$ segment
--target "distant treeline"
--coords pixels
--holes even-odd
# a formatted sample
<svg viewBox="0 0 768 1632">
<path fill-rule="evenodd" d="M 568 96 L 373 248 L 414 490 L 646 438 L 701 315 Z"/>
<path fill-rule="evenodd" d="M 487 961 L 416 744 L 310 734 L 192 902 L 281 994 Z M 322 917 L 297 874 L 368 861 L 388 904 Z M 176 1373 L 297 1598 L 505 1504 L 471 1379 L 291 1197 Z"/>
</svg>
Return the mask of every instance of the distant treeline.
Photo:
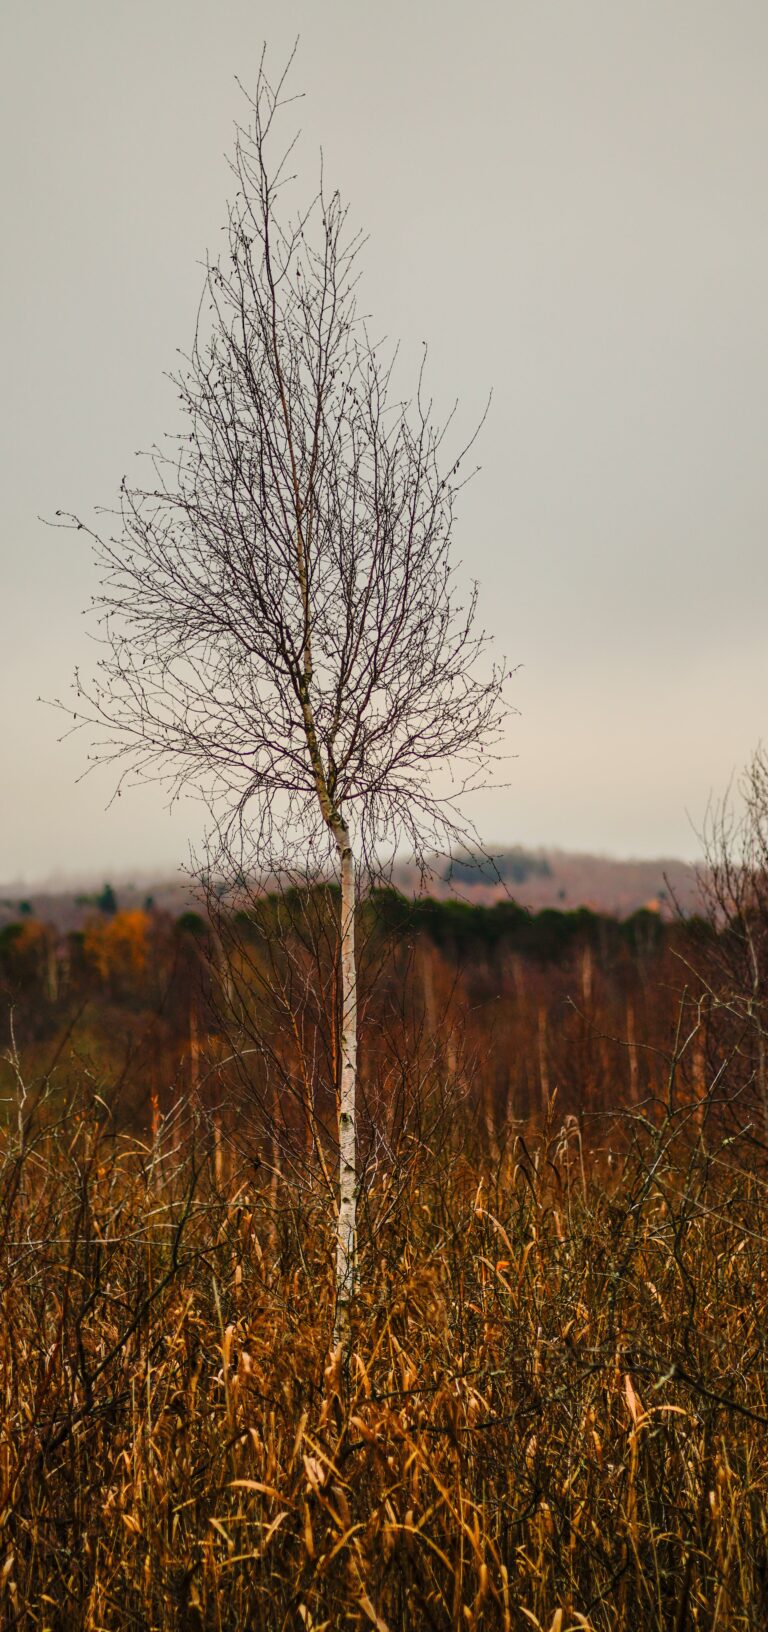
<svg viewBox="0 0 768 1632">
<path fill-rule="evenodd" d="M 695 1006 L 703 989 L 690 970 L 705 967 L 718 938 L 699 920 L 667 919 L 646 908 L 623 920 L 586 910 L 530 912 L 509 899 L 482 907 L 458 899 L 408 898 L 394 889 L 378 889 L 360 906 L 359 923 L 363 1093 L 371 1099 L 391 1093 L 403 1061 L 428 1058 L 430 1080 L 458 1082 L 478 1102 L 491 1142 L 512 1117 L 545 1114 L 555 1092 L 563 1112 L 594 1110 L 665 1093 L 666 1053 L 683 1003 Z M 246 900 L 244 891 L 213 915 L 190 911 L 174 916 L 151 906 L 116 911 L 113 892 L 102 890 L 82 928 L 64 933 L 27 913 L 0 931 L 0 1036 L 9 1037 L 8 1014 L 13 1011 L 14 1037 L 33 1068 L 45 1074 L 54 1059 L 59 1084 L 80 1072 L 83 1058 L 108 1097 L 119 1090 L 124 1117 L 141 1123 L 150 1105 L 171 1106 L 179 1093 L 203 1083 L 224 1091 L 221 1060 L 232 1057 L 239 1030 L 250 1028 L 243 1055 L 262 1095 L 286 1081 L 295 1104 L 300 1083 L 309 1083 L 317 1104 L 332 1103 L 338 995 L 338 951 L 333 885 Z M 720 1041 L 706 1023 L 681 1068 L 696 1094 L 719 1067 Z M 234 991 L 238 1013 L 235 1029 L 222 1008 L 224 991 Z M 0 1084 L 13 1091 L 11 1067 L 0 1064 Z"/>
<path fill-rule="evenodd" d="M 552 868 L 547 858 L 519 847 L 514 847 L 496 855 L 463 860 L 459 858 L 451 861 L 444 874 L 445 881 L 460 885 L 475 885 L 480 882 L 493 884 L 499 882 L 521 884 L 534 877 L 552 878 Z"/>
<path fill-rule="evenodd" d="M 398 942 L 426 936 L 443 954 L 461 961 L 498 952 L 511 952 L 543 964 L 561 961 L 583 946 L 608 958 L 623 951 L 648 955 L 682 934 L 703 938 L 711 932 L 703 919 L 673 920 L 645 907 L 623 919 L 582 907 L 570 910 L 547 908 L 534 913 L 510 899 L 483 906 L 458 899 L 439 899 L 428 896 L 409 899 L 394 888 L 375 890 L 361 908 L 362 925 L 369 933 L 378 931 Z M 28 974 L 41 953 L 83 973 L 91 965 L 103 971 L 110 948 L 125 961 L 126 948 L 132 948 L 137 969 L 145 962 L 145 942 L 154 937 L 170 944 L 191 936 L 198 946 L 210 935 L 210 925 L 202 912 L 186 911 L 176 917 L 154 911 L 150 899 L 143 908 L 119 911 L 109 885 L 87 901 L 99 909 L 83 928 L 62 933 L 28 913 L 0 929 L 0 979 L 13 982 L 14 976 Z M 290 889 L 280 895 L 269 894 L 229 914 L 242 933 L 276 935 L 281 921 L 297 926 L 312 901 L 315 914 L 338 893 L 335 885 L 324 885 L 310 891 Z"/>
<path fill-rule="evenodd" d="M 427 934 L 436 947 L 461 955 L 504 948 L 541 962 L 559 961 L 580 944 L 607 951 L 624 947 L 638 951 L 660 946 L 670 934 L 676 933 L 678 924 L 645 907 L 623 920 L 582 907 L 571 911 L 549 908 L 533 913 L 510 899 L 485 906 L 458 900 L 439 900 L 428 896 L 411 902 L 396 891 L 377 891 L 373 908 L 387 927 L 402 933 Z M 703 921 L 687 920 L 686 931 L 707 932 Z"/>
</svg>

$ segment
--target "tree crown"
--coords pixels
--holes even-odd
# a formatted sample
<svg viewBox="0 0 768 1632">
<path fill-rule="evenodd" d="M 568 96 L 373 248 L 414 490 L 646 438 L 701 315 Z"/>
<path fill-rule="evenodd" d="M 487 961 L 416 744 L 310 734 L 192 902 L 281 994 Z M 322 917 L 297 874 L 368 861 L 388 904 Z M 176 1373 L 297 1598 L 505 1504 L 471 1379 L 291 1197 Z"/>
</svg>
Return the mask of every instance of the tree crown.
<svg viewBox="0 0 768 1632">
<path fill-rule="evenodd" d="M 230 837 L 234 821 L 260 867 L 284 865 L 299 849 L 351 829 L 370 863 L 382 845 L 406 844 L 416 856 L 467 832 L 459 814 L 460 795 L 485 780 L 504 714 L 502 666 L 488 661 L 486 636 L 476 628 L 477 586 L 461 599 L 450 558 L 454 503 L 463 478 L 462 455 L 444 468 L 446 427 L 434 427 L 423 391 L 423 364 L 414 401 L 394 400 L 392 354 L 372 342 L 356 304 L 360 237 L 351 231 L 339 195 L 320 192 L 298 216 L 282 211 L 291 149 L 273 161 L 278 115 L 285 104 L 284 80 L 273 90 L 262 65 L 248 129 L 238 129 L 232 167 L 237 189 L 228 216 L 227 255 L 209 263 L 194 345 L 175 378 L 188 426 L 167 448 L 153 450 L 149 485 L 122 485 L 116 536 L 93 535 L 102 576 L 96 602 L 104 651 L 92 686 L 77 680 L 88 718 L 109 728 L 96 753 L 122 762 L 121 774 L 164 777 L 175 793 L 185 786 L 202 790 Z"/>
</svg>

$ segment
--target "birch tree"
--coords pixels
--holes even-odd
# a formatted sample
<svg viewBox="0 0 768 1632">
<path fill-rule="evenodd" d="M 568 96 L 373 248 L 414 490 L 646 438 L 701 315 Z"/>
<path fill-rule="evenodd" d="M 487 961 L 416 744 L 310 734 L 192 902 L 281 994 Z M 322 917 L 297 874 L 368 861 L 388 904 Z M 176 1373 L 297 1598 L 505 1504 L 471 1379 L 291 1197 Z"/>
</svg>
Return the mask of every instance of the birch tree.
<svg viewBox="0 0 768 1632">
<path fill-rule="evenodd" d="M 94 679 L 77 674 L 78 712 L 94 730 L 92 757 L 117 761 L 118 787 L 135 778 L 160 777 L 172 794 L 194 788 L 205 798 L 229 854 L 236 844 L 242 867 L 274 877 L 297 867 L 339 880 L 341 1008 L 338 1096 L 338 1207 L 335 1342 L 346 1343 L 355 1282 L 357 1025 L 355 911 L 360 889 L 398 849 L 419 860 L 466 840 L 462 796 L 485 781 L 504 718 L 504 666 L 493 662 L 476 619 L 477 588 L 459 588 L 450 554 L 454 506 L 465 465 L 446 453 L 446 427 L 434 426 L 420 368 L 412 402 L 399 401 L 392 382 L 396 353 L 373 342 L 356 303 L 361 237 L 350 229 L 347 210 L 323 185 L 303 209 L 290 208 L 292 146 L 278 146 L 286 76 L 273 89 L 262 65 L 246 128 L 237 129 L 225 254 L 209 261 L 194 344 L 175 377 L 185 422 L 181 433 L 150 453 L 149 480 L 135 486 L 124 479 L 112 521 L 91 530 L 101 578 L 95 602 L 102 648 Z"/>
</svg>

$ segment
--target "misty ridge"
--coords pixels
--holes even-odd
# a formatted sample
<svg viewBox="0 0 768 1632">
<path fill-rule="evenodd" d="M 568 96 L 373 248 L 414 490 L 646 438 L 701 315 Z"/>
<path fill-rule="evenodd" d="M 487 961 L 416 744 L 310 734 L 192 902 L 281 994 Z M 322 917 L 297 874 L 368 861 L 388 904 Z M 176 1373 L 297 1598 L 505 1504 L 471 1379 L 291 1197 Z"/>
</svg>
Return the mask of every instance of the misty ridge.
<svg viewBox="0 0 768 1632">
<path fill-rule="evenodd" d="M 459 897 L 471 904 L 486 905 L 509 899 L 534 913 L 547 908 L 564 911 L 582 908 L 622 919 L 643 908 L 669 915 L 677 909 L 686 914 L 695 913 L 702 903 L 695 866 L 672 859 L 632 861 L 555 851 L 491 846 L 487 858 L 436 862 L 428 880 L 428 893 L 438 899 Z M 92 910 L 136 909 L 150 901 L 152 908 L 176 915 L 193 907 L 197 899 L 194 881 L 181 875 L 173 879 L 149 872 L 128 879 L 113 873 L 114 885 L 84 878 L 74 883 L 54 878 L 43 886 L 0 885 L 0 924 L 9 924 L 31 912 L 43 921 L 64 929 L 79 927 Z M 403 862 L 393 868 L 392 885 L 408 896 L 421 888 L 412 868 Z"/>
</svg>

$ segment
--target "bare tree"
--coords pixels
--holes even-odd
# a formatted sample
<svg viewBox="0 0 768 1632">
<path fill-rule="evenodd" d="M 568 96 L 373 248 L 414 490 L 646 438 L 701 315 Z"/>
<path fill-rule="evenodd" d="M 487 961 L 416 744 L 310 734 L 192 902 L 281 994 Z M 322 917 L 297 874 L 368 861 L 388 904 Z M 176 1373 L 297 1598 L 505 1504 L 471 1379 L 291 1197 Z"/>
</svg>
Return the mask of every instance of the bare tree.
<svg viewBox="0 0 768 1632">
<path fill-rule="evenodd" d="M 461 599 L 449 554 L 455 496 L 464 477 L 461 457 L 449 460 L 423 394 L 423 364 L 415 402 L 394 400 L 394 353 L 374 344 L 355 304 L 361 238 L 351 231 L 338 195 L 320 190 L 307 208 L 292 216 L 282 210 L 292 146 L 272 159 L 277 115 L 286 102 L 285 75 L 273 90 L 262 62 L 248 129 L 238 129 L 232 167 L 237 188 L 229 212 L 227 254 L 209 264 L 194 346 L 175 379 L 188 428 L 164 450 L 154 448 L 149 485 L 123 483 L 113 536 L 92 531 L 102 576 L 96 601 L 104 650 L 93 682 L 77 677 L 79 715 L 108 729 L 95 738 L 95 758 L 118 761 L 119 780 L 160 776 L 176 797 L 182 788 L 199 790 L 216 816 L 214 865 L 236 855 L 239 871 L 279 877 L 282 868 L 331 871 L 340 879 L 341 1009 L 338 1098 L 339 1196 L 335 1340 L 345 1343 L 355 1279 L 357 1025 L 355 907 L 360 887 L 395 850 L 408 849 L 423 866 L 429 854 L 467 840 L 461 796 L 485 782 L 504 716 L 504 668 L 486 657 L 486 636 L 475 627 L 476 587 Z"/>
<path fill-rule="evenodd" d="M 729 794 L 710 810 L 702 837 L 705 859 L 699 875 L 700 892 L 713 934 L 709 946 L 708 969 L 699 972 L 711 999 L 718 1032 L 727 1046 L 734 1049 L 747 1066 L 747 1087 L 755 1089 L 763 1139 L 768 1133 L 768 756 L 761 746 L 752 755 L 739 780 L 737 804 Z"/>
</svg>

